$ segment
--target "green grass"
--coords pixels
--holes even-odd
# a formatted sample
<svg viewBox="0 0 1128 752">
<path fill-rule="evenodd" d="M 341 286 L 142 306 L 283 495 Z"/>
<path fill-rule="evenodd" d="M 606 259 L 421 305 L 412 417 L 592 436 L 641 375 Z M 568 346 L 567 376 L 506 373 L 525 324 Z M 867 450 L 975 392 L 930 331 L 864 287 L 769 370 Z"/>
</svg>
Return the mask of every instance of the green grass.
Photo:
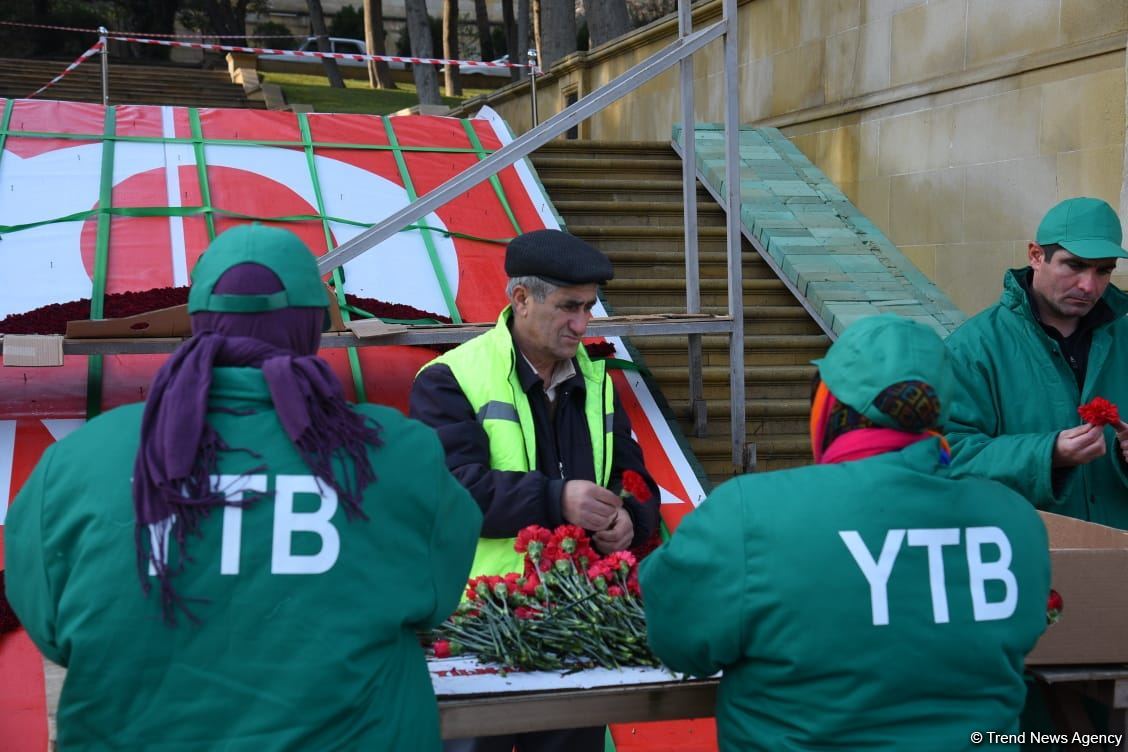
<svg viewBox="0 0 1128 752">
<path fill-rule="evenodd" d="M 331 88 L 323 75 L 276 73 L 262 73 L 263 82 L 280 85 L 288 103 L 310 104 L 316 112 L 387 114 L 410 107 L 418 103 L 414 84 L 397 82 L 398 90 L 371 89 L 365 80 L 345 79 L 345 90 Z M 465 89 L 463 97 L 442 97 L 443 102 L 451 107 L 488 91 L 479 89 Z"/>
</svg>

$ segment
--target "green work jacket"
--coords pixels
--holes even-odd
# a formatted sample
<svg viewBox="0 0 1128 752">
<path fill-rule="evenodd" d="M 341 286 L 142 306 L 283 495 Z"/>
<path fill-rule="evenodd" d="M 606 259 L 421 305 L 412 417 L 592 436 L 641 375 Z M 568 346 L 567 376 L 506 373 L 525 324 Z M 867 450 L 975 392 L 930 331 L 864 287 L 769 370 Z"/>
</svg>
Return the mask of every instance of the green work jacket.
<svg viewBox="0 0 1128 752">
<path fill-rule="evenodd" d="M 530 405 L 518 379 L 516 364 L 517 353 L 507 324 L 513 311 L 507 306 L 502 312 L 494 328 L 433 360 L 428 366 L 439 363 L 449 368 L 489 439 L 489 460 L 491 470 L 527 472 L 537 465 L 536 433 Z M 589 358 L 584 347 L 579 347 L 574 360 L 586 383 L 584 411 L 592 446 L 596 483 L 607 487 L 611 475 L 613 454 L 614 388 L 603 363 Z M 480 538 L 470 576 L 523 572 L 524 555 L 514 551 L 515 538 Z"/>
<path fill-rule="evenodd" d="M 140 403 L 109 411 L 49 448 L 12 505 L 5 534 L 8 596 L 32 639 L 47 658 L 68 668 L 58 710 L 59 749 L 210 750 L 439 750 L 438 709 L 417 632 L 438 625 L 458 605 L 482 520 L 477 504 L 445 468 L 443 449 L 433 431 L 387 407 L 364 405 L 353 408 L 381 424 L 384 446 L 368 450 L 377 480 L 364 491 L 363 508 L 369 519 L 348 521 L 331 488 L 317 482 L 281 428 L 261 371 L 251 368 L 216 368 L 213 373 L 208 420 L 229 446 L 258 452 L 220 452 L 218 485 L 232 498 L 240 488 L 262 489 L 267 495 L 245 508 L 214 509 L 188 544 L 189 561 L 173 583 L 201 621 L 165 624 L 156 593 L 144 597 L 137 576 L 131 482 L 142 411 Z"/>
<path fill-rule="evenodd" d="M 952 471 L 959 476 L 980 476 L 997 480 L 1015 489 L 1040 509 L 1128 530 L 1128 479 L 1112 427 L 1106 427 L 1107 455 L 1068 471 L 1052 472 L 1053 446 L 1060 431 L 1082 424 L 1076 408 L 1099 395 L 1128 410 L 1128 296 L 1110 284 L 1103 297 L 1117 317 L 1093 330 L 1084 387 L 1080 388 L 1057 343 L 1038 325 L 1018 276 L 1026 270 L 1012 270 L 1007 272 L 1001 301 L 967 321 L 947 339 L 961 385 L 947 426 L 953 451 Z"/>
<path fill-rule="evenodd" d="M 723 670 L 715 711 L 721 750 L 974 750 L 972 731 L 1016 733 L 1025 695 L 1023 660 L 1044 629 L 1050 567 L 1045 528 L 1034 509 L 1006 486 L 983 479 L 951 480 L 938 464 L 938 439 L 928 439 L 905 449 L 854 462 L 747 475 L 726 482 L 683 521 L 670 540 L 641 563 L 640 576 L 651 647 L 674 670 L 702 676 Z"/>
</svg>

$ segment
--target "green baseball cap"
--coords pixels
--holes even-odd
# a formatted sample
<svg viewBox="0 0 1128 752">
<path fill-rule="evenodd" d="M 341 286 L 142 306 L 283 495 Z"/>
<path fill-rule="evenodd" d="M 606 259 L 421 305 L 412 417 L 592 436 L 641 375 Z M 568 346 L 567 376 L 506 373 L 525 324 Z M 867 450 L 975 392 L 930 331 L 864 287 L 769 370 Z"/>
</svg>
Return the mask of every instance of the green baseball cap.
<svg viewBox="0 0 1128 752">
<path fill-rule="evenodd" d="M 202 312 L 233 313 L 258 313 L 293 307 L 325 308 L 327 327 L 329 300 L 314 255 L 298 236 L 284 229 L 253 223 L 232 228 L 219 235 L 213 240 L 194 267 L 188 301 L 188 314 Z M 282 290 L 270 294 L 254 295 L 213 293 L 213 288 L 222 275 L 231 268 L 242 263 L 255 263 L 270 269 L 278 276 L 283 286 Z"/>
<path fill-rule="evenodd" d="M 954 375 L 946 346 L 937 333 L 925 324 L 892 314 L 880 314 L 861 319 L 848 327 L 831 347 L 824 358 L 812 361 L 830 392 L 840 401 L 881 426 L 897 428 L 895 419 L 877 408 L 873 402 L 886 388 L 900 382 L 917 380 L 927 383 L 936 391 L 941 410 L 939 425 L 945 425 L 954 384 Z"/>
<path fill-rule="evenodd" d="M 1117 214 L 1107 202 L 1096 198 L 1078 197 L 1062 201 L 1048 211 L 1039 225 L 1035 240 L 1040 245 L 1058 244 L 1074 255 L 1085 259 L 1128 258 L 1128 251 L 1121 247 L 1122 239 L 1122 229 Z"/>
</svg>

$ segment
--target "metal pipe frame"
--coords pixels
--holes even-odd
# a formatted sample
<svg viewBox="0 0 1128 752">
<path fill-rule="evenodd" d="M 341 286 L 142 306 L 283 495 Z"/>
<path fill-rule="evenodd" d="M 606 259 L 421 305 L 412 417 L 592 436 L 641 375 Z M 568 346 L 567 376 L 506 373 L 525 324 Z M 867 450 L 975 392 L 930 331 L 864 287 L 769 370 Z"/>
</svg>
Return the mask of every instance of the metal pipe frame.
<svg viewBox="0 0 1128 752">
<path fill-rule="evenodd" d="M 735 473 L 743 473 L 749 469 L 751 458 L 746 455 L 745 416 L 743 273 L 741 250 L 741 206 L 739 148 L 738 15 L 737 0 L 723 0 L 723 22 L 725 26 L 724 57 L 725 115 L 724 121 L 725 143 L 725 199 L 727 236 L 729 313 L 733 326 L 730 337 L 730 405 L 733 467 Z"/>
<path fill-rule="evenodd" d="M 723 20 L 693 32 L 690 0 L 678 0 L 679 34 L 677 41 L 535 127 L 481 161 L 319 258 L 318 267 L 323 274 L 364 253 L 460 194 L 530 154 L 534 150 L 673 67 L 679 64 L 684 132 L 683 183 L 686 258 L 687 312 L 693 314 L 700 311 L 699 259 L 697 242 L 695 136 L 692 55 L 715 39 L 724 38 L 724 106 L 726 243 L 728 264 L 730 403 L 733 472 L 742 473 L 749 469 L 750 461 L 745 435 L 744 324 L 740 178 L 739 173 L 739 80 L 737 0 L 722 0 Z M 706 410 L 703 393 L 700 333 L 689 331 L 690 394 L 695 434 L 704 435 Z"/>
<path fill-rule="evenodd" d="M 109 85 L 108 54 L 108 41 L 107 39 L 108 31 L 104 26 L 100 26 L 98 30 L 100 36 L 101 48 L 100 60 L 101 66 L 102 105 L 105 107 L 109 106 L 109 93 L 108 89 Z"/>
<path fill-rule="evenodd" d="M 695 114 L 694 69 L 692 56 L 681 60 L 679 64 L 684 149 L 682 166 L 684 241 L 686 285 L 686 311 L 691 314 L 700 312 L 700 281 L 695 152 Z M 707 434 L 707 408 L 704 396 L 702 371 L 703 361 L 701 335 L 696 333 L 688 335 L 689 399 L 693 436 L 702 437 Z M 689 2 L 679 2 L 678 13 L 679 39 L 692 33 L 692 11 Z"/>
<path fill-rule="evenodd" d="M 517 161 L 554 138 L 646 83 L 724 34 L 726 22 L 722 21 L 684 37 L 628 70 L 606 85 L 591 93 L 461 173 L 322 256 L 317 263 L 322 274 L 344 264 L 399 232 L 401 228 L 419 220 L 445 203 Z"/>
</svg>

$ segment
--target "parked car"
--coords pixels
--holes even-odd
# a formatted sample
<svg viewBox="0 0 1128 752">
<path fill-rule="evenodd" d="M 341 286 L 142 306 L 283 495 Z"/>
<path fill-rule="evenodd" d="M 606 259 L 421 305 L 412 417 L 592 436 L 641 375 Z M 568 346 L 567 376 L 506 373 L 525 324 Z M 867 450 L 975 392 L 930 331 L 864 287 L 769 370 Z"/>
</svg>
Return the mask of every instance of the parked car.
<svg viewBox="0 0 1128 752">
<path fill-rule="evenodd" d="M 367 54 L 366 43 L 360 39 L 329 37 L 330 52 L 348 54 Z M 270 54 L 272 55 L 262 55 L 261 59 L 321 64 L 321 59 L 312 57 L 296 57 Z M 319 52 L 317 38 L 310 36 L 299 46 L 298 51 L 309 52 Z M 345 59 L 338 59 L 337 64 L 343 66 L 353 66 L 362 67 L 366 65 L 364 61 Z M 388 63 L 391 68 L 403 68 L 405 64 L 399 63 Z"/>
<path fill-rule="evenodd" d="M 488 76 L 509 78 L 511 69 L 507 67 L 481 67 L 463 64 L 458 67 L 461 74 L 472 74 Z M 509 63 L 509 55 L 507 54 L 490 62 L 497 63 Z"/>
</svg>

